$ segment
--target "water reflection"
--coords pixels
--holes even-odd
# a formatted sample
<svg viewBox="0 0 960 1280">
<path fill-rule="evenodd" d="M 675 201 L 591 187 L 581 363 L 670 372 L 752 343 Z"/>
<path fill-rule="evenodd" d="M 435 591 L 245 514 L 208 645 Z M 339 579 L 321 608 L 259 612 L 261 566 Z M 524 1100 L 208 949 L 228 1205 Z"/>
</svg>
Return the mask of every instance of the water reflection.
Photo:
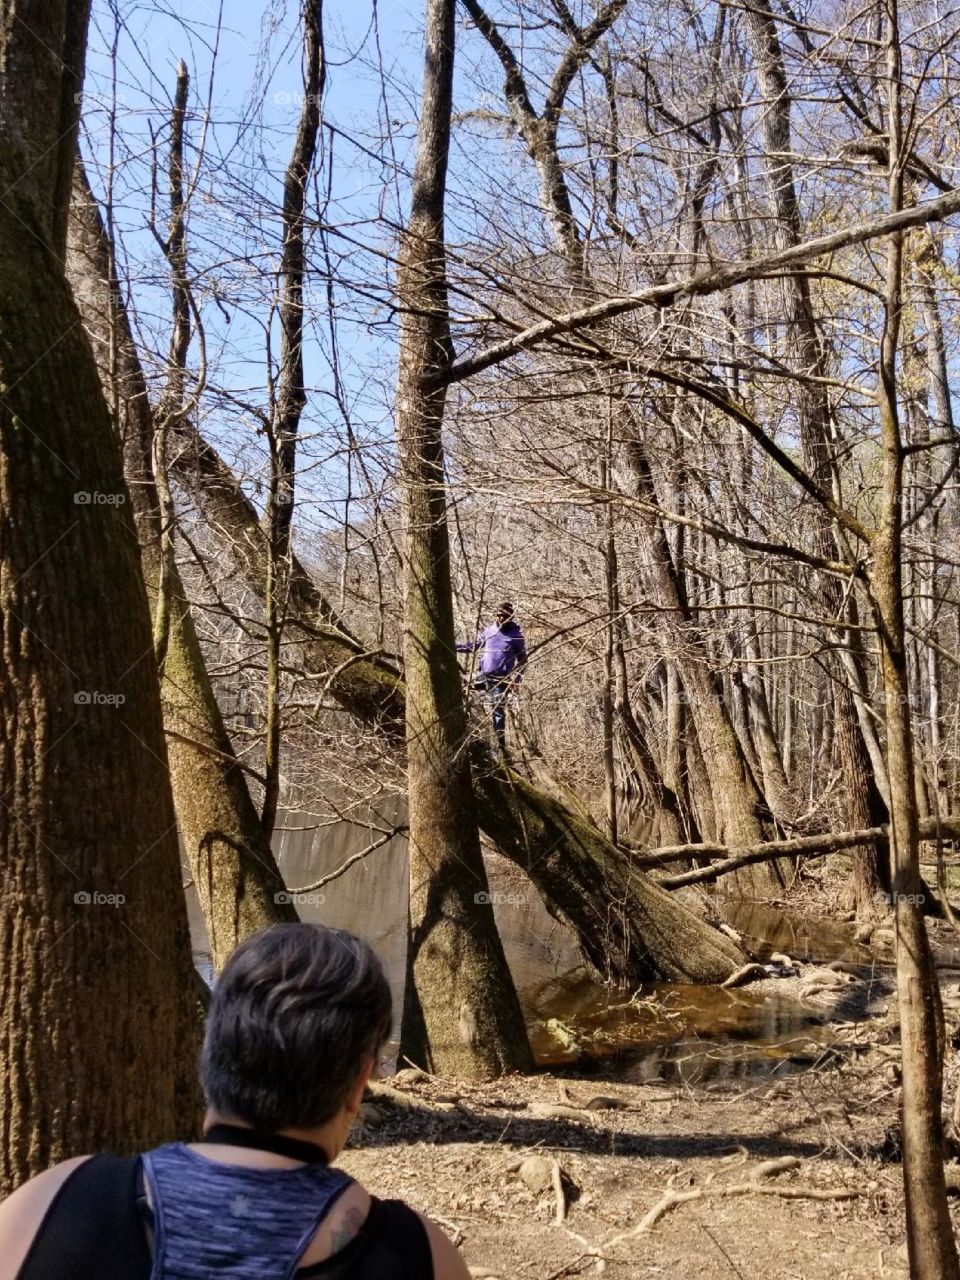
<svg viewBox="0 0 960 1280">
<path fill-rule="evenodd" d="M 733 899 L 724 899 L 721 904 L 724 917 L 730 925 L 746 939 L 751 948 L 762 960 L 778 952 L 800 961 L 826 963 L 835 960 L 843 960 L 857 964 L 871 965 L 876 959 L 869 948 L 856 942 L 853 936 L 853 926 L 829 919 L 795 917 L 765 904 Z"/>
<path fill-rule="evenodd" d="M 495 912 L 512 974 L 529 1020 L 534 1052 L 542 1066 L 596 1063 L 604 1076 L 631 1081 L 656 1080 L 695 1083 L 787 1070 L 809 1062 L 824 1032 L 807 1010 L 789 997 L 690 985 L 652 984 L 630 997 L 595 984 L 583 971 L 573 935 L 551 918 L 530 885 L 510 879 L 494 894 Z M 374 945 L 387 971 L 397 1011 L 402 1007 L 407 919 L 407 864 L 405 839 L 399 836 L 315 892 L 324 900 L 300 905 L 301 917 L 354 931 Z M 323 825 L 309 814 L 282 814 L 274 842 L 278 864 L 291 891 L 315 884 L 370 844 L 378 833 L 350 824 Z M 725 913 L 734 927 L 749 936 L 757 952 L 784 951 L 798 959 L 860 958 L 850 950 L 870 954 L 829 922 L 811 924 L 753 904 L 728 904 Z M 210 976 L 209 950 L 196 897 L 188 893 L 196 960 L 204 975 Z M 380 826 L 402 821 L 402 801 L 390 796 L 376 815 Z M 491 888 L 501 887 L 494 869 Z"/>
<path fill-rule="evenodd" d="M 814 1016 L 791 997 L 689 984 L 656 983 L 643 987 L 629 999 L 596 987 L 583 975 L 544 986 L 535 1000 L 539 1017 L 532 1039 L 537 1058 L 546 1065 L 562 1065 L 578 1060 L 577 1048 L 603 1062 L 605 1076 L 635 1083 L 658 1080 L 675 1083 L 697 1083 L 769 1073 L 810 1063 L 826 1033 Z M 568 1027 L 574 1038 L 574 1046 L 560 1043 Z"/>
</svg>

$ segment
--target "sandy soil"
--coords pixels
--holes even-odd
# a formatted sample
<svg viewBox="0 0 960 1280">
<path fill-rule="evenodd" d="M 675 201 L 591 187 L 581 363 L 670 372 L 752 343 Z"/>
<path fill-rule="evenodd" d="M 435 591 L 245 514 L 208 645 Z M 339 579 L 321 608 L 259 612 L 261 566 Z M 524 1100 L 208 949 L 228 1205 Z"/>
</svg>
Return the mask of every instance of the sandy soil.
<svg viewBox="0 0 960 1280">
<path fill-rule="evenodd" d="M 557 1280 L 563 1276 L 645 1277 L 649 1276 L 768 1277 L 772 1280 L 870 1280 L 907 1276 L 898 1139 L 899 1072 L 895 1007 L 888 976 L 840 973 L 804 965 L 798 978 L 769 982 L 781 994 L 786 980 L 828 1022 L 832 1046 L 814 1046 L 809 1064 L 784 1077 L 715 1081 L 704 1087 L 620 1084 L 570 1071 L 475 1086 L 408 1071 L 378 1085 L 364 1124 L 341 1163 L 377 1195 L 401 1197 L 441 1222 L 459 1245 L 475 1277 Z M 948 1034 L 955 1036 L 960 1017 L 947 985 Z M 563 1175 L 563 1220 L 559 1221 L 555 1163 Z M 958 1068 L 951 1048 L 947 1081 L 949 1102 Z M 775 1159 L 787 1167 L 764 1176 L 763 1165 Z M 643 1222 L 658 1204 L 665 1212 Z"/>
</svg>

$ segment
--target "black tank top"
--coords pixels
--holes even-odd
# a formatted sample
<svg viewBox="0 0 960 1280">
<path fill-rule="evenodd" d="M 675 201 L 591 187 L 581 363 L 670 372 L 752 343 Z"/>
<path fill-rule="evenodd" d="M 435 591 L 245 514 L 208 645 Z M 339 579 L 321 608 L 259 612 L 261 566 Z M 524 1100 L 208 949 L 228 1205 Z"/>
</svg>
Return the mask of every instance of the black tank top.
<svg viewBox="0 0 960 1280">
<path fill-rule="evenodd" d="M 64 1182 L 46 1214 L 16 1280 L 150 1280 L 152 1257 L 138 1202 L 142 1179 L 140 1158 L 99 1155 L 81 1164 Z M 418 1215 L 402 1202 L 372 1198 L 370 1211 L 360 1231 L 344 1249 L 325 1261 L 297 1270 L 296 1280 L 435 1280 L 428 1235 Z"/>
</svg>

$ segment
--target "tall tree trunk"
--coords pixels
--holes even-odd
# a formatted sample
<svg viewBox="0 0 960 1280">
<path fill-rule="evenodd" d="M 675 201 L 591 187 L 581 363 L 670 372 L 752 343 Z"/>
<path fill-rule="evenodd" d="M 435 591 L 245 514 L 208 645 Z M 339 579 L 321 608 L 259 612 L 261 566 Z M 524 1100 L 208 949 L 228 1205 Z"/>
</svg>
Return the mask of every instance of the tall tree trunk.
<svg viewBox="0 0 960 1280">
<path fill-rule="evenodd" d="M 487 1077 L 533 1067 L 524 1021 L 496 926 L 480 845 L 472 786 L 467 723 L 456 656 L 442 436 L 445 390 L 423 390 L 423 377 L 445 366 L 451 356 L 445 263 L 444 204 L 452 102 L 456 0 L 427 0 L 425 26 L 426 49 L 417 156 L 412 186 L 410 219 L 401 241 L 396 291 L 401 312 L 396 419 L 404 534 L 403 576 L 410 875 L 410 928 L 401 1053 L 417 1063 L 453 1076 Z"/>
<path fill-rule="evenodd" d="M 649 575 L 663 607 L 661 626 L 669 653 L 684 655 L 678 669 L 697 742 L 702 770 L 709 791 L 713 833 L 717 841 L 735 846 L 759 842 L 772 835 L 772 816 L 738 737 L 723 694 L 721 681 L 714 671 L 703 639 L 696 629 L 662 521 L 653 514 L 646 524 L 650 561 Z M 628 452 L 639 497 L 655 512 L 660 507 L 653 475 L 636 423 L 627 423 Z M 741 894 L 762 894 L 783 885 L 775 864 L 746 868 L 733 878 Z"/>
<path fill-rule="evenodd" d="M 931 245 L 918 261 L 926 347 L 928 396 L 937 438 L 954 433 L 954 424 L 949 375 L 942 319 L 934 282 L 933 268 L 939 264 L 939 256 Z M 928 710 L 928 744 L 930 759 L 931 793 L 936 813 L 945 813 L 949 803 L 944 773 L 942 707 L 940 656 L 934 645 L 927 642 L 923 658 Z M 939 544 L 941 505 L 932 499 L 928 508 L 920 517 L 919 526 L 925 538 L 928 558 L 923 574 L 919 608 L 925 637 L 928 641 L 934 630 L 941 601 Z M 928 452 L 920 461 L 921 473 L 932 491 L 941 482 L 952 463 L 935 463 L 933 452 Z"/>
<path fill-rule="evenodd" d="M 761 118 L 767 176 L 776 217 L 777 240 L 782 248 L 800 243 L 802 230 L 791 159 L 791 100 L 774 16 L 768 0 L 758 0 L 747 15 L 761 92 L 766 102 Z M 799 411 L 802 449 L 806 468 L 823 492 L 832 493 L 834 484 L 829 406 L 822 381 L 827 373 L 825 353 L 818 333 L 808 279 L 801 273 L 784 282 L 801 373 L 822 379 L 801 387 Z M 847 825 L 854 830 L 866 829 L 887 820 L 877 787 L 864 788 L 861 781 L 870 775 L 870 764 L 854 701 L 841 688 L 832 700 L 847 802 Z M 880 867 L 881 854 L 877 848 L 868 846 L 855 851 L 853 887 L 858 913 L 876 913 L 884 877 Z M 825 558 L 843 558 L 829 513 L 815 502 L 812 511 L 816 552 Z M 839 619 L 846 607 L 841 584 L 833 574 L 820 574 L 826 616 Z M 846 658 L 859 685 L 858 654 L 851 652 Z M 843 666 L 838 662 L 835 679 L 842 684 L 847 679 Z"/>
<path fill-rule="evenodd" d="M 299 121 L 292 154 L 284 176 L 282 214 L 283 236 L 279 273 L 280 358 L 267 435 L 270 457 L 270 476 L 264 521 L 268 535 L 267 580 L 265 607 L 267 664 L 263 802 L 261 820 L 268 841 L 273 835 L 280 796 L 280 692 L 282 647 L 291 573 L 291 537 L 294 503 L 297 444 L 302 413 L 307 401 L 304 379 L 303 338 L 304 319 L 305 229 L 308 190 L 315 161 L 326 72 L 322 27 L 322 0 L 301 0 L 304 74 Z"/>
<path fill-rule="evenodd" d="M 225 726 L 204 661 L 189 604 L 174 558 L 168 558 L 164 572 L 163 525 L 154 472 L 154 416 L 127 314 L 114 281 L 113 254 L 99 210 L 78 157 L 74 184 L 67 267 L 84 324 L 92 342 L 105 395 L 116 407 L 116 426 L 123 449 L 123 463 L 136 524 L 144 579 L 156 613 L 163 607 L 167 613 L 161 668 L 161 701 L 177 820 L 208 931 L 214 965 L 217 969 L 244 936 L 271 923 L 297 918 L 293 907 L 286 902 L 285 887 Z"/>
<path fill-rule="evenodd" d="M 603 551 L 607 617 L 604 632 L 604 679 L 602 696 L 603 758 L 605 789 L 606 830 L 611 843 L 616 844 L 618 839 L 618 798 L 615 720 L 616 701 L 615 682 L 616 633 L 619 623 L 619 601 L 616 541 L 612 506 L 608 503 L 603 513 L 604 527 Z M 600 489 L 608 489 L 612 458 L 611 413 L 608 417 L 608 439 L 601 463 Z"/>
<path fill-rule="evenodd" d="M 901 306 L 903 239 L 897 232 L 888 239 L 878 393 L 883 462 L 880 519 L 873 546 L 874 560 L 871 580 L 883 669 L 891 816 L 891 863 L 895 907 L 897 979 L 902 1057 L 903 1164 L 910 1271 L 914 1280 L 958 1280 L 960 1269 L 946 1196 L 941 1112 L 943 1021 L 940 993 L 923 918 L 919 858 L 919 833 L 904 618 L 902 547 L 904 457 L 897 403 L 897 359 Z M 887 121 L 889 145 L 889 198 L 892 211 L 902 207 L 903 191 L 901 106 L 900 101 L 901 66 L 897 0 L 885 0 L 887 35 Z"/>
<path fill-rule="evenodd" d="M 0 953 L 4 958 L 0 979 L 0 1194 L 57 1159 L 105 1146 L 125 1151 L 153 1143 L 194 1125 L 184 1084 L 195 1060 L 187 1011 L 194 984 L 149 616 L 120 456 L 91 351 L 62 269 L 86 35 L 87 5 L 46 0 L 17 0 L 6 5 L 0 23 L 0 181 L 6 196 L 0 205 L 0 516 L 0 633 L 5 670 L 0 695 L 0 858 Z"/>
</svg>

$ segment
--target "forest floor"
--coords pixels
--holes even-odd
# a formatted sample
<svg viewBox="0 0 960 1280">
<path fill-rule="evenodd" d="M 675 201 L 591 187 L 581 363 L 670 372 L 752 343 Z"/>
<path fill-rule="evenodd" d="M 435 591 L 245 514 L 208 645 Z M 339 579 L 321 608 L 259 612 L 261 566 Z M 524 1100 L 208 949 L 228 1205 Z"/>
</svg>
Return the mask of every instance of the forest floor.
<svg viewBox="0 0 960 1280">
<path fill-rule="evenodd" d="M 376 1085 L 365 1123 L 342 1158 L 342 1166 L 381 1197 L 400 1197 L 440 1222 L 460 1246 L 473 1276 L 515 1280 L 558 1280 L 564 1276 L 638 1277 L 680 1275 L 808 1280 L 859 1280 L 907 1277 L 898 1133 L 899 1069 L 896 1009 L 890 968 L 850 966 L 800 965 L 798 975 L 754 984 L 751 993 L 784 995 L 785 985 L 822 1023 L 803 1050 L 768 1073 L 691 1084 L 625 1083 L 599 1064 L 477 1085 L 438 1079 L 410 1069 Z M 955 974 L 944 979 L 948 1044 L 956 1036 L 960 1007 Z M 946 1109 L 951 1108 L 958 1063 L 948 1047 Z M 935 923 L 931 932 L 948 944 L 949 927 Z M 826 905 L 812 893 L 800 909 Z"/>
</svg>

